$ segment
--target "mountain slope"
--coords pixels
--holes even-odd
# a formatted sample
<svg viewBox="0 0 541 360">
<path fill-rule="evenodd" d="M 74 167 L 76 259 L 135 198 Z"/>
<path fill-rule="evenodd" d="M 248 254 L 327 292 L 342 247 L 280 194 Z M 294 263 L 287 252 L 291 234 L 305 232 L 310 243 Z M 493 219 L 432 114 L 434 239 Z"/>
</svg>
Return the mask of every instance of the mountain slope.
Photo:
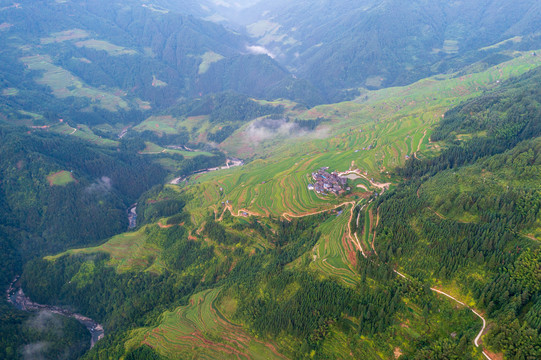
<svg viewBox="0 0 541 360">
<path fill-rule="evenodd" d="M 118 235 L 96 247 L 76 249 L 27 263 L 23 276 L 24 288 L 31 297 L 46 303 L 69 304 L 105 324 L 108 336 L 85 357 L 149 356 L 171 358 L 180 352 L 196 356 L 247 356 L 273 358 L 350 358 L 389 359 L 399 354 L 420 359 L 446 358 L 483 359 L 482 350 L 503 352 L 512 359 L 524 354 L 537 356 L 539 290 L 536 284 L 540 207 L 524 205 L 539 202 L 539 120 L 539 58 L 526 54 L 479 74 L 429 78 L 411 86 L 369 93 L 359 101 L 312 108 L 311 116 L 333 114 L 332 120 L 315 125 L 335 127 L 319 140 L 284 139 L 261 146 L 270 154 L 246 165 L 192 176 L 186 184 L 158 186 L 140 198 L 144 222 L 136 231 Z M 308 190 L 312 172 L 323 166 L 350 173 L 350 192 L 337 197 L 320 195 Z M 475 341 L 483 324 L 464 303 L 486 317 L 491 331 L 482 337 L 481 347 Z M 434 293 L 431 288 L 453 295 L 460 303 Z M 485 115 L 499 122 L 495 129 Z M 523 76 L 504 81 L 511 73 Z"/>
<path fill-rule="evenodd" d="M 318 0 L 290 2 L 286 1 L 261 2 L 245 10 L 238 16 L 230 19 L 245 26 L 248 33 L 275 55 L 280 62 L 331 95 L 340 90 L 359 87 L 378 88 L 409 83 L 438 72 L 455 71 L 466 64 L 487 58 L 494 49 L 480 49 L 512 38 L 498 49 L 539 47 L 540 40 L 537 25 L 541 18 L 541 8 L 537 1 L 525 0 L 514 2 L 496 0 L 477 2 L 455 1 L 422 1 L 368 0 L 359 2 Z"/>
<path fill-rule="evenodd" d="M 4 24 L 2 44 L 6 50 L 2 54 L 2 62 L 9 66 L 1 75 L 5 80 L 3 86 L 9 92 L 11 100 L 26 99 L 27 94 L 19 83 L 32 84 L 27 80 L 34 79 L 34 89 L 47 94 L 43 86 L 48 87 L 55 98 L 48 110 L 58 112 L 69 110 L 87 110 L 93 106 L 101 107 L 113 112 L 119 109 L 145 110 L 169 106 L 182 98 L 191 98 L 232 89 L 254 97 L 267 97 L 276 88 L 283 89 L 282 95 L 313 103 L 319 101 L 317 92 L 313 87 L 294 93 L 286 88 L 296 82 L 287 71 L 267 56 L 251 54 L 248 47 L 250 40 L 221 26 L 183 14 L 158 11 L 136 1 L 120 2 L 98 1 L 42 2 L 22 1 L 18 7 L 7 7 L 0 14 L 0 21 Z"/>
</svg>

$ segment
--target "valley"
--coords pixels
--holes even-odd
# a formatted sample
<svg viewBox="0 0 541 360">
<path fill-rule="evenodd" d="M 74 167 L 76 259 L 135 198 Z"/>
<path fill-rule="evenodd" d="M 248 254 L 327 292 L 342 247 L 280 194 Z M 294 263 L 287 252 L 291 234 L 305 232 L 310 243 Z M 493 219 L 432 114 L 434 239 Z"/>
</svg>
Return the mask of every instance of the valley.
<svg viewBox="0 0 541 360">
<path fill-rule="evenodd" d="M 378 209 L 389 188 L 391 193 L 403 181 L 391 169 L 408 161 L 404 154 L 419 154 L 410 158 L 420 159 L 437 156 L 445 147 L 429 141 L 431 123 L 415 123 L 416 106 L 385 119 L 378 117 L 377 121 L 366 118 L 362 124 L 362 132 L 353 128 L 341 133 L 337 118 L 335 136 L 291 146 L 291 139 L 277 137 L 261 149 L 272 147 L 271 156 L 250 162 L 241 167 L 221 167 L 220 171 L 200 172 L 177 184 L 164 186 L 149 205 L 184 195 L 188 197 L 185 208 L 191 217 L 170 221 L 167 217 L 158 219 L 135 232 L 118 236 L 99 247 L 69 251 L 53 258 L 67 260 L 76 254 L 109 253 L 108 264 L 124 274 L 136 272 L 163 274 L 172 269 L 162 254 L 164 246 L 154 240 L 170 232 L 182 234 L 192 241 L 204 241 L 216 247 L 217 260 L 234 269 L 242 258 L 228 259 L 228 244 L 212 238 L 207 228 L 209 210 L 218 227 L 226 229 L 225 236 L 246 236 L 240 224 L 269 222 L 268 218 L 278 218 L 285 223 L 320 217 L 326 218 L 316 226 L 321 235 L 318 241 L 306 249 L 304 255 L 285 265 L 284 270 L 297 271 L 304 268 L 335 279 L 346 288 L 359 286 L 359 255 L 377 263 L 375 258 L 382 250 L 378 241 L 380 224 L 388 221 Z M 197 316 L 209 318 L 187 318 L 164 314 L 164 322 L 156 328 L 136 328 L 126 341 L 131 344 L 146 344 L 164 356 L 179 351 L 199 351 L 197 356 L 213 357 L 216 351 L 224 351 L 232 356 L 278 358 L 288 353 L 294 346 L 291 338 L 278 336 L 272 345 L 259 343 L 248 333 L 239 333 L 237 339 L 223 335 L 241 324 L 235 309 L 240 305 L 227 294 L 229 285 L 212 288 L 214 299 L 207 306 L 206 293 L 197 292 L 182 311 L 194 312 L 191 306 L 198 305 Z M 475 304 L 469 296 L 456 288 L 456 284 L 437 282 L 429 289 L 445 296 L 441 299 L 433 298 L 440 310 L 449 307 L 447 314 L 452 324 L 463 323 L 471 334 L 468 346 L 479 347 L 478 355 L 494 359 L 480 347 L 480 337 L 486 327 L 475 319 L 486 321 L 476 310 L 470 310 Z M 355 174 L 349 181 L 352 192 L 346 196 L 319 196 L 307 189 L 312 171 L 332 163 L 340 175 Z M 344 335 L 343 330 L 331 328 L 332 337 L 319 351 L 344 351 L 337 342 Z M 389 270 L 400 276 L 394 281 L 417 282 L 418 271 L 410 275 L 407 267 L 393 266 Z M 263 237 L 245 248 L 244 253 L 268 252 L 273 246 Z M 508 67 L 517 72 L 517 62 L 527 64 L 522 71 L 538 66 L 531 58 L 518 59 L 502 67 L 502 74 Z M 392 328 L 404 332 L 396 338 L 410 339 L 394 345 L 405 352 L 413 338 L 407 327 Z M 495 81 L 485 73 L 472 74 L 471 84 L 487 86 Z M 368 103 L 338 104 L 342 109 L 351 106 L 357 114 L 374 107 L 368 99 Z M 371 358 L 377 352 L 374 344 L 365 343 L 357 350 Z M 455 94 L 450 101 L 444 97 L 434 100 L 433 113 L 445 112 L 437 104 L 458 101 Z M 188 273 L 204 272 L 203 283 L 210 274 L 194 263 Z M 410 323 L 416 323 L 420 318 L 409 318 L 402 313 Z M 341 115 L 346 122 L 350 120 L 351 113 Z M 423 84 L 413 84 L 411 88 L 424 89 Z M 228 302 L 238 304 L 232 309 L 225 306 Z M 415 198 L 419 199 L 423 192 L 414 191 Z M 415 304 L 411 304 L 411 311 L 418 314 Z M 385 109 L 379 109 L 377 114 L 385 114 Z M 442 116 L 434 116 L 434 124 Z M 471 98 L 466 91 L 463 99 Z M 405 103 L 397 97 L 396 103 Z M 484 85 L 483 79 L 490 81 Z"/>
<path fill-rule="evenodd" d="M 97 341 L 101 340 L 104 336 L 103 326 L 95 322 L 91 319 L 79 314 L 73 313 L 68 310 L 59 307 L 47 305 L 37 304 L 27 297 L 25 295 L 23 291 L 20 287 L 14 287 L 14 284 L 18 281 L 18 276 L 13 281 L 7 292 L 8 302 L 15 306 L 17 309 L 31 312 L 42 311 L 50 312 L 56 314 L 60 314 L 60 315 L 73 318 L 85 326 L 90 333 L 91 337 L 90 345 L 90 349 L 95 345 Z"/>
<path fill-rule="evenodd" d="M 266 359 L 529 360 L 541 357 L 541 90 L 541 38 L 537 30 L 541 9 L 534 1 L 432 2 L 299 0 L 294 2 L 157 0 L 151 2 L 83 0 L 41 2 L 0 0 L 0 127 L 0 284 L 8 291 L 0 304 L 0 359 Z"/>
</svg>

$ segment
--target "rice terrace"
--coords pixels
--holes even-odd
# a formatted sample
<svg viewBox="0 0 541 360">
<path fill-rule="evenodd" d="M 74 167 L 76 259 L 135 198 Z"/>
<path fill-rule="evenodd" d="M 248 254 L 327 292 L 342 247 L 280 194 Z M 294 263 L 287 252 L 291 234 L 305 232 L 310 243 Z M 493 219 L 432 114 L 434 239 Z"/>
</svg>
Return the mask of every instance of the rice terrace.
<svg viewBox="0 0 541 360">
<path fill-rule="evenodd" d="M 388 360 L 541 360 L 541 53 L 541 8 L 536 0 L 442 1 L 191 0 L 58 0 L 52 1 L 0 0 L 0 189 L 0 282 L 5 292 L 0 304 L 0 359 L 133 360 L 210 359 L 262 360 L 337 359 Z"/>
</svg>

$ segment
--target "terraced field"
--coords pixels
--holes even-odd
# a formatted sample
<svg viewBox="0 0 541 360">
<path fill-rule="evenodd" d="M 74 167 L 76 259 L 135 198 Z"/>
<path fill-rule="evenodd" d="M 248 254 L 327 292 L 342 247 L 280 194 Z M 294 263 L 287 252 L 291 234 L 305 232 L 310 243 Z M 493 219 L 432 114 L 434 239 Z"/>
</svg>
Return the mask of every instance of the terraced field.
<svg viewBox="0 0 541 360">
<path fill-rule="evenodd" d="M 50 130 L 54 132 L 66 135 L 74 136 L 82 139 L 88 141 L 97 145 L 109 147 L 116 147 L 119 143 L 116 141 L 101 137 L 95 134 L 88 126 L 84 125 L 77 125 L 77 128 L 74 128 L 67 124 L 68 123 L 63 122 L 50 126 Z"/>
<path fill-rule="evenodd" d="M 178 358 L 179 354 L 190 353 L 192 358 L 205 359 L 282 359 L 286 358 L 280 354 L 273 343 L 260 341 L 245 331 L 240 326 L 229 322 L 215 305 L 220 289 L 214 289 L 201 292 L 191 297 L 189 305 L 178 308 L 172 312 L 163 313 L 160 325 L 152 329 L 140 330 L 139 340 L 155 349 L 159 353 L 170 358 Z"/>
<path fill-rule="evenodd" d="M 297 154 L 292 151 L 279 157 L 275 157 L 263 160 L 257 160 L 245 166 L 239 168 L 201 175 L 194 179 L 207 187 L 214 187 L 212 200 L 216 203 L 223 202 L 231 204 L 234 212 L 245 209 L 255 214 L 267 216 L 281 216 L 285 213 L 301 215 L 330 208 L 334 205 L 344 201 L 345 197 L 338 198 L 333 195 L 318 195 L 314 192 L 308 190 L 308 184 L 312 182 L 311 173 L 322 167 L 330 167 L 331 172 L 335 170 L 341 172 L 351 169 L 358 169 L 367 178 L 360 178 L 352 182 L 352 192 L 347 198 L 356 199 L 367 196 L 369 191 L 378 190 L 368 179 L 387 183 L 391 180 L 388 175 L 374 166 L 374 159 L 378 154 L 375 149 L 368 150 L 369 144 L 373 137 L 357 131 L 350 131 L 342 136 L 333 138 L 322 144 L 328 147 L 317 150 L 318 144 L 307 145 L 307 153 Z M 348 141 L 356 145 L 362 142 L 358 149 L 348 144 Z M 396 146 L 391 141 L 389 147 Z"/>
<path fill-rule="evenodd" d="M 329 203 L 335 203 L 339 200 L 333 196 L 319 197 L 312 191 L 308 191 L 307 187 L 310 179 L 309 174 L 320 166 L 314 165 L 312 160 L 302 159 L 296 163 L 294 159 L 290 158 L 279 162 L 274 162 L 259 160 L 239 169 L 225 170 L 215 173 L 204 174 L 196 180 L 205 183 L 209 202 L 224 202 L 232 204 L 234 214 L 243 208 L 255 214 L 266 216 L 270 215 L 279 216 L 286 212 L 297 214 L 301 214 L 328 208 Z M 215 191 L 209 191 L 208 187 L 213 187 Z"/>
<path fill-rule="evenodd" d="M 76 254 L 90 254 L 100 252 L 104 252 L 110 255 L 111 259 L 109 265 L 116 267 L 118 272 L 133 271 L 144 271 L 161 272 L 163 268 L 163 264 L 156 260 L 161 250 L 157 245 L 148 243 L 144 227 L 136 232 L 124 233 L 116 236 L 100 246 L 88 248 L 69 250 L 63 253 L 53 256 L 46 257 L 47 260 L 53 260 L 67 254 L 71 255 Z"/>
<path fill-rule="evenodd" d="M 377 225 L 377 216 L 376 212 L 373 208 L 373 203 L 367 204 L 361 207 L 356 219 L 358 226 L 356 235 L 360 242 L 363 249 L 367 251 L 373 251 L 373 240 L 375 237 L 374 230 Z"/>
<path fill-rule="evenodd" d="M 318 227 L 318 229 L 323 235 L 312 251 L 312 262 L 310 267 L 322 272 L 327 275 L 335 276 L 348 284 L 353 285 L 357 283 L 356 279 L 356 274 L 353 269 L 356 263 L 356 250 L 349 238 L 349 221 L 351 205 L 345 206 L 333 216 Z"/>
<path fill-rule="evenodd" d="M 402 87 L 389 88 L 365 93 L 354 101 L 319 106 L 305 111 L 293 111 L 291 106 L 284 106 L 290 111 L 287 115 L 292 118 L 307 119 L 326 118 L 331 120 L 320 125 L 316 132 L 310 133 L 300 133 L 299 137 L 294 136 L 296 145 L 292 145 L 288 136 L 278 136 L 262 141 L 255 141 L 249 130 L 248 125 L 240 129 L 221 145 L 228 153 L 243 157 L 254 156 L 265 157 L 269 153 L 282 153 L 291 146 L 302 149 L 310 146 L 309 142 L 317 142 L 320 148 L 325 148 L 317 139 L 327 139 L 332 136 L 343 135 L 345 131 L 363 129 L 372 133 L 366 140 L 383 140 L 387 138 L 395 143 L 395 148 L 400 149 L 398 163 L 414 152 L 429 149 L 428 139 L 430 135 L 429 130 L 423 141 L 424 146 L 417 150 L 414 144 L 422 139 L 425 130 L 438 121 L 448 109 L 487 90 L 496 88 L 506 79 L 520 75 L 541 64 L 541 59 L 526 52 L 515 52 L 510 54 L 516 58 L 481 72 L 466 74 L 439 75 Z M 386 133 L 389 129 L 402 135 L 397 140 Z M 387 122 L 396 123 L 393 125 L 379 126 Z M 406 136 L 413 137 L 409 142 Z M 358 142 L 354 147 L 362 145 Z M 380 159 L 385 154 L 381 152 Z M 402 142 L 409 144 L 405 147 Z"/>
<path fill-rule="evenodd" d="M 312 119 L 324 117 L 332 120 L 322 124 L 316 133 L 302 134 L 302 138 L 289 139 L 281 137 L 254 143 L 247 124 L 223 144 L 223 148 L 232 154 L 253 156 L 263 158 L 241 168 L 198 176 L 197 182 L 204 183 L 207 190 L 214 187 L 207 206 L 228 202 L 235 212 L 244 209 L 256 214 L 279 216 L 285 213 L 303 214 L 331 207 L 340 201 L 331 196 L 320 197 L 306 189 L 310 181 L 309 174 L 320 167 L 328 166 L 333 170 L 344 171 L 350 169 L 358 169 L 369 179 L 383 183 L 393 182 L 387 173 L 411 157 L 422 157 L 439 150 L 439 145 L 430 143 L 431 127 L 438 122 L 449 108 L 488 89 L 500 86 L 501 81 L 521 74 L 541 64 L 541 59 L 525 53 L 516 53 L 517 58 L 482 72 L 473 74 L 433 77 L 405 87 L 386 89 L 365 94 L 355 101 L 321 106 L 296 114 L 300 118 Z M 354 185 L 355 196 L 363 196 L 363 192 L 377 190 L 368 183 L 356 181 Z"/>
<path fill-rule="evenodd" d="M 303 216 L 320 211 L 333 211 L 333 215 L 317 227 L 323 236 L 309 253 L 310 268 L 326 276 L 336 277 L 350 286 L 357 283 L 354 269 L 356 248 L 349 234 L 349 222 L 353 205 L 363 201 L 371 192 L 380 192 L 383 183 L 396 182 L 389 173 L 411 157 L 422 157 L 439 150 L 438 144 L 430 144 L 431 127 L 438 122 L 449 108 L 487 89 L 498 87 L 502 80 L 518 75 L 541 64 L 541 59 L 524 56 L 481 73 L 431 78 L 406 87 L 389 89 L 368 93 L 353 102 L 321 106 L 297 114 L 299 118 L 312 119 L 324 117 L 332 120 L 321 125 L 317 132 L 303 135 L 302 139 L 277 138 L 256 142 L 250 138 L 247 124 L 223 145 L 230 154 L 253 156 L 257 159 L 241 167 L 192 176 L 185 187 L 176 189 L 194 195 L 185 208 L 192 214 L 193 223 L 200 227 L 205 217 L 213 212 L 218 220 L 226 210 L 237 216 L 282 217 L 286 219 Z M 131 341 L 134 345 L 147 344 L 163 355 L 173 358 L 185 353 L 199 359 L 213 358 L 272 359 L 281 357 L 274 344 L 259 341 L 241 327 L 227 320 L 234 312 L 235 304 L 215 304 L 221 289 L 210 289 L 194 295 L 188 305 L 163 314 L 160 324 L 154 328 L 143 328 L 135 331 Z M 438 310 L 425 319 L 420 309 L 406 301 L 407 310 L 398 319 L 401 323 L 389 330 L 396 333 L 373 340 L 362 339 L 359 344 L 351 345 L 340 330 L 333 328 L 322 349 L 329 347 L 329 354 L 349 353 L 352 348 L 357 358 L 389 358 L 394 351 L 410 347 L 422 335 L 415 331 L 428 323 L 439 324 L 432 329 L 449 334 L 460 326 L 475 329 L 471 324 L 476 320 L 468 310 L 457 312 L 453 304 L 443 300 Z M 105 251 L 111 254 L 113 263 L 121 269 L 137 268 L 144 269 L 152 264 L 149 259 L 160 250 L 147 245 L 141 233 L 122 235 L 91 251 Z M 338 171 L 357 170 L 351 180 L 352 194 L 339 198 L 332 195 L 320 196 L 307 189 L 311 173 L 324 165 Z M 371 249 L 377 220 L 377 210 L 367 205 L 360 214 L 357 237 L 365 252 Z M 155 123 L 147 122 L 148 129 L 164 126 L 170 119 L 161 119 Z M 194 125 L 206 119 L 183 119 L 185 125 Z M 181 124 L 175 121 L 169 124 L 171 131 Z M 298 259 L 287 266 L 293 267 L 305 259 Z M 283 350 L 289 347 L 285 341 L 278 344 Z M 394 344 L 387 343 L 390 336 L 396 339 Z"/>
</svg>

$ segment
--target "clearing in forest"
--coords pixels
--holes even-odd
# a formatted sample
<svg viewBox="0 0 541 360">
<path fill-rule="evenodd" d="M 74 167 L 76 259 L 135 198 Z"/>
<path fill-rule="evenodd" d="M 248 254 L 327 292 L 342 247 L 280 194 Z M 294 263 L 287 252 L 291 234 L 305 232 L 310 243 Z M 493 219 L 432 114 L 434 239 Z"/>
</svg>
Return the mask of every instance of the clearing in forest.
<svg viewBox="0 0 541 360">
<path fill-rule="evenodd" d="M 47 180 L 48 180 L 50 186 L 64 186 L 68 184 L 76 181 L 73 176 L 71 172 L 67 171 L 58 171 L 60 172 L 53 173 L 47 176 Z"/>
</svg>

